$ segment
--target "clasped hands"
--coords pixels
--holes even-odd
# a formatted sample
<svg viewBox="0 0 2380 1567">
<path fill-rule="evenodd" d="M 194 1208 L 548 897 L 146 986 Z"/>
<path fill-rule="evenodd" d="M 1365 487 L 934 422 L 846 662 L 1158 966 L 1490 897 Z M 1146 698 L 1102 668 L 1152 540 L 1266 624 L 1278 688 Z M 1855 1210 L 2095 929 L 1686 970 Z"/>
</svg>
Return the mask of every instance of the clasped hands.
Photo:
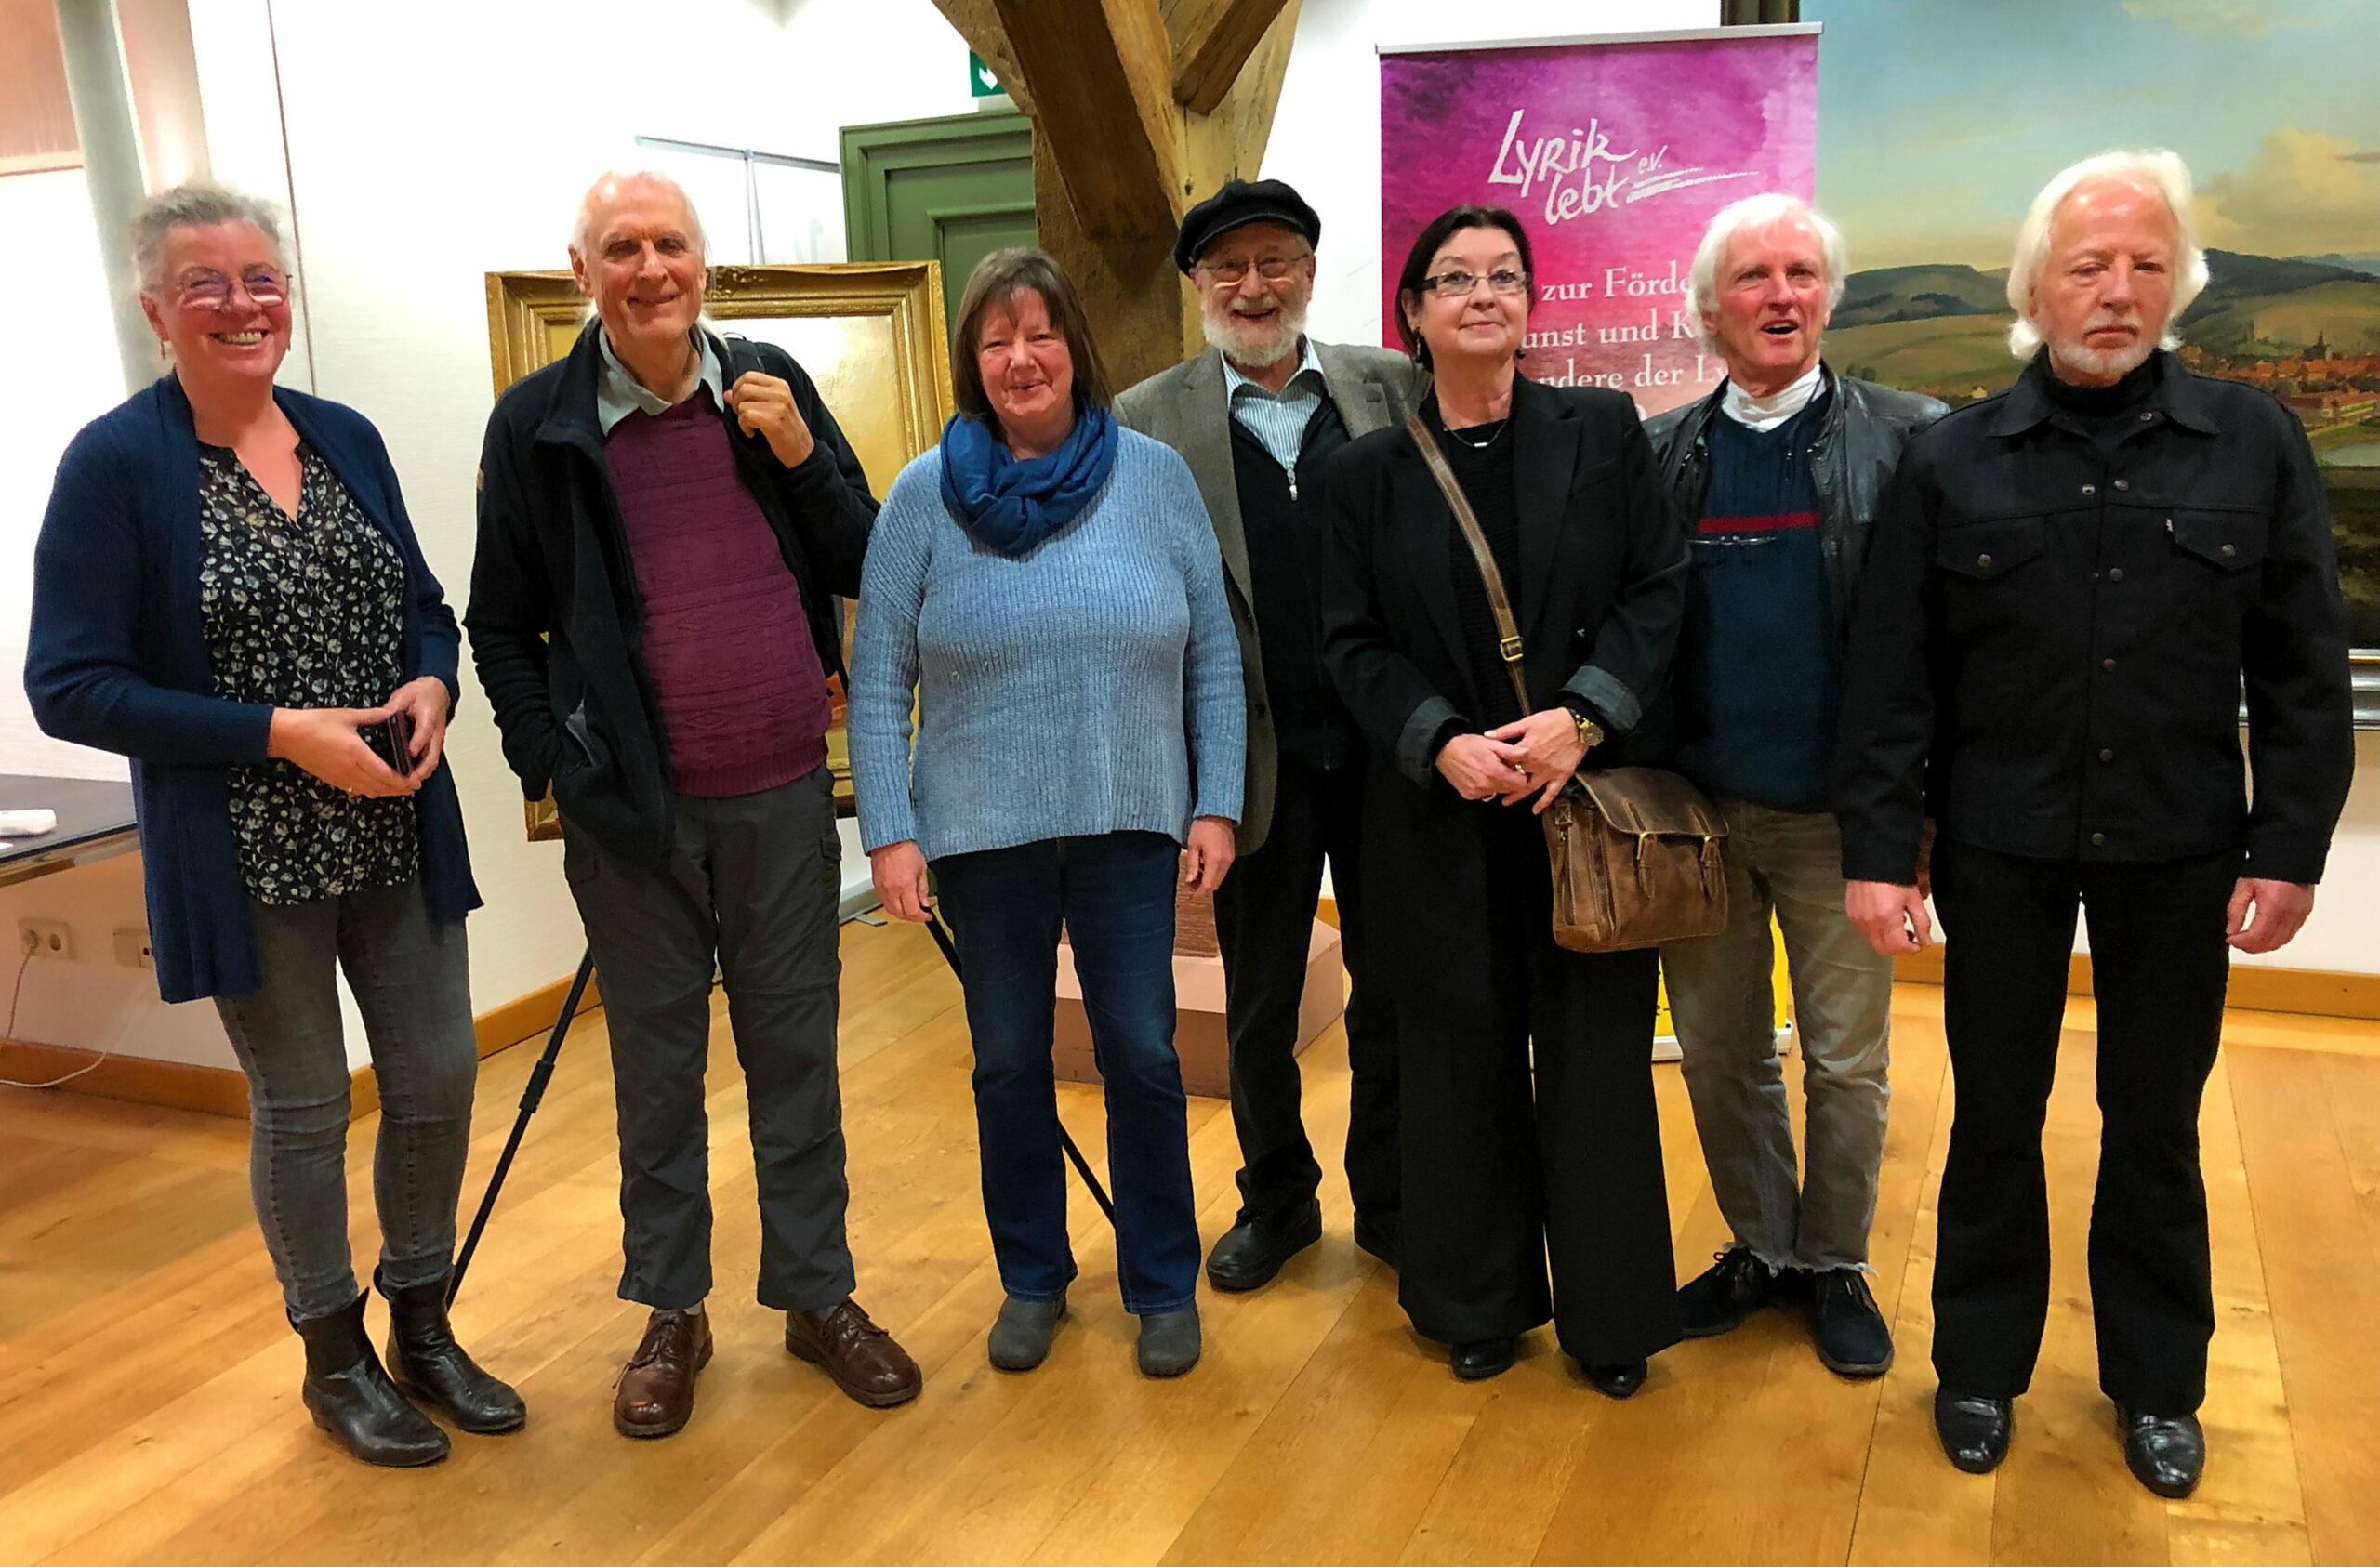
<svg viewBox="0 0 2380 1567">
<path fill-rule="evenodd" d="M 449 714 L 449 692 L 442 679 L 424 675 L 400 687 L 386 704 L 371 709 L 319 708 L 275 708 L 271 718 L 267 752 L 350 794 L 377 798 L 415 794 L 439 764 Z M 361 731 L 384 722 L 402 710 L 410 719 L 413 766 L 401 774 L 389 766 L 363 737 Z"/>
<path fill-rule="evenodd" d="M 1577 720 L 1567 707 L 1540 711 L 1482 734 L 1459 734 L 1442 745 L 1435 764 L 1437 771 L 1467 800 L 1514 804 L 1534 795 L 1533 811 L 1540 814 L 1549 808 L 1586 757 L 1587 748 L 1580 738 Z"/>
</svg>

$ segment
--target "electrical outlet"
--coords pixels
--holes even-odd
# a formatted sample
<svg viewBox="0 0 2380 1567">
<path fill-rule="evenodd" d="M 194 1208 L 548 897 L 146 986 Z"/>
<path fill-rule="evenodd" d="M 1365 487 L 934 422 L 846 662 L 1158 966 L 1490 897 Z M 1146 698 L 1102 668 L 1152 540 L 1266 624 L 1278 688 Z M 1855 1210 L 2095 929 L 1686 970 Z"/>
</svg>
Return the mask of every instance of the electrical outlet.
<svg viewBox="0 0 2380 1567">
<path fill-rule="evenodd" d="M 30 919 L 20 920 L 20 951 L 40 958 L 72 959 L 73 952 L 71 928 L 64 922 Z"/>
<path fill-rule="evenodd" d="M 152 970 L 154 962 L 149 933 L 145 928 L 121 928 L 113 932 L 115 956 L 118 963 L 124 967 Z"/>
</svg>

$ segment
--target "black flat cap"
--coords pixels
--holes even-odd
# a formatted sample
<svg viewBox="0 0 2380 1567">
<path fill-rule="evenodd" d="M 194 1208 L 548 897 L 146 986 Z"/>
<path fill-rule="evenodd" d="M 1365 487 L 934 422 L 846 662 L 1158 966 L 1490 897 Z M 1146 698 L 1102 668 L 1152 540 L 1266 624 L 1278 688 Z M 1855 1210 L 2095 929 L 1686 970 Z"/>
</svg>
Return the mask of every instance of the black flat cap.
<svg viewBox="0 0 2380 1567">
<path fill-rule="evenodd" d="M 1190 274 L 1197 258 L 1213 241 L 1232 230 L 1253 222 L 1269 221 L 1289 228 L 1303 236 L 1311 248 L 1318 244 L 1320 220 L 1309 204 L 1286 182 L 1271 179 L 1256 181 L 1235 179 L 1226 182 L 1216 193 L 1192 207 L 1184 216 L 1172 255 L 1180 271 Z"/>
</svg>

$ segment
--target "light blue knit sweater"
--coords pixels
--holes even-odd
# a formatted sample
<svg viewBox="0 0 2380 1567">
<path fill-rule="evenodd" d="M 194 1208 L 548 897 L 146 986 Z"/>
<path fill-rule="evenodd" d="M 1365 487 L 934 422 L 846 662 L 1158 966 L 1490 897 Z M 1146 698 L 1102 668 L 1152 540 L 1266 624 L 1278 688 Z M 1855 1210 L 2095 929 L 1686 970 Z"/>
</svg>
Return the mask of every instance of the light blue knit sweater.
<svg viewBox="0 0 2380 1567">
<path fill-rule="evenodd" d="M 1080 516 L 1019 559 L 972 542 L 945 507 L 938 451 L 930 451 L 904 468 L 885 500 L 868 544 L 853 639 L 847 726 L 862 836 L 867 849 L 914 838 L 928 860 L 1064 836 L 1147 830 L 1183 839 L 1195 815 L 1236 819 L 1241 806 L 1246 718 L 1239 657 L 1225 599 L 1218 546 L 1189 469 L 1173 449 L 1122 429 L 1108 482 Z M 913 765 L 910 714 L 914 692 L 919 718 Z"/>
</svg>

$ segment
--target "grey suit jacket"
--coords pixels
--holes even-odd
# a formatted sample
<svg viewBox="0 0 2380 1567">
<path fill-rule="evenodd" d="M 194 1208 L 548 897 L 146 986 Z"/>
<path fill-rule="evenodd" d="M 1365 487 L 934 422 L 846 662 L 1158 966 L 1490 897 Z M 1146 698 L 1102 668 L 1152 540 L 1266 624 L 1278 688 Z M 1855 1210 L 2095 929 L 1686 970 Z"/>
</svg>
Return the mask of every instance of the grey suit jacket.
<svg viewBox="0 0 2380 1567">
<path fill-rule="evenodd" d="M 1236 852 L 1247 855 L 1261 848 L 1268 835 L 1276 789 L 1278 753 L 1263 672 L 1246 537 L 1234 466 L 1227 388 L 1220 350 L 1212 349 L 1138 384 L 1117 396 L 1113 412 L 1123 425 L 1171 446 L 1186 460 L 1205 502 L 1225 566 L 1227 594 L 1240 648 L 1249 709 L 1246 790 L 1236 837 Z M 1352 439 L 1404 421 L 1426 388 L 1426 374 L 1406 356 L 1383 348 L 1314 344 L 1327 389 Z"/>
</svg>

